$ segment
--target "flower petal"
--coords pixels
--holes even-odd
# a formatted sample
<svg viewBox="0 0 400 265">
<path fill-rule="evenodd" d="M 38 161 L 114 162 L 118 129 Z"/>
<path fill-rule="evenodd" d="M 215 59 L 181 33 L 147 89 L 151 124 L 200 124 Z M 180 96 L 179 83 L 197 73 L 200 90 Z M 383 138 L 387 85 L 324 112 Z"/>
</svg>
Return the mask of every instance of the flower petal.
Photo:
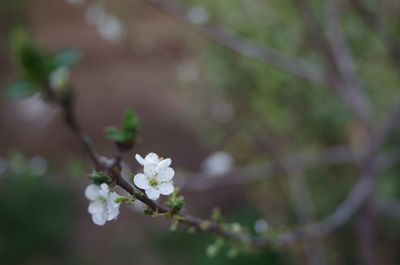
<svg viewBox="0 0 400 265">
<path fill-rule="evenodd" d="M 165 182 L 167 183 L 163 183 L 159 185 L 159 192 L 163 195 L 169 195 L 174 192 L 174 187 L 172 183 L 170 182 Z"/>
<path fill-rule="evenodd" d="M 91 184 L 90 185 L 89 184 L 85 190 L 85 195 L 88 200 L 94 201 L 99 195 L 99 187 L 97 185 Z"/>
<path fill-rule="evenodd" d="M 116 218 L 119 214 L 119 204 L 116 205 L 118 206 L 112 205 L 114 206 L 109 206 L 107 210 L 107 220 L 110 221 Z"/>
<path fill-rule="evenodd" d="M 145 190 L 145 192 L 148 198 L 152 200 L 155 200 L 159 198 L 160 196 L 160 191 L 156 190 L 158 189 L 151 188 L 149 188 Z"/>
<path fill-rule="evenodd" d="M 167 167 L 167 168 L 160 170 L 159 174 L 158 175 L 158 180 L 161 182 L 166 182 L 170 181 L 173 177 L 175 173 L 173 169 L 171 167 Z"/>
<path fill-rule="evenodd" d="M 158 164 L 158 167 L 163 168 L 169 167 L 171 165 L 172 161 L 170 158 L 165 159 L 161 160 Z"/>
<path fill-rule="evenodd" d="M 102 212 L 105 208 L 105 204 L 100 202 L 101 201 L 95 201 L 91 203 L 90 203 L 88 208 L 88 212 L 91 214 L 96 214 Z"/>
<path fill-rule="evenodd" d="M 100 186 L 100 190 L 99 192 L 100 196 L 102 196 L 104 198 L 108 198 L 110 192 L 110 188 L 109 187 L 106 183 L 102 183 Z"/>
<path fill-rule="evenodd" d="M 138 162 L 140 164 L 144 166 L 145 162 L 145 159 L 141 156 L 138 154 L 137 155 L 136 153 L 135 158 Z"/>
<path fill-rule="evenodd" d="M 145 160 L 146 163 L 158 163 L 159 159 L 159 156 L 157 154 L 153 153 L 150 153 L 146 155 Z"/>
<path fill-rule="evenodd" d="M 159 173 L 159 169 L 156 164 L 146 164 L 144 167 L 144 173 L 147 177 L 151 178 Z"/>
<path fill-rule="evenodd" d="M 138 187 L 142 189 L 148 189 L 150 187 L 147 176 L 144 174 L 140 173 L 134 176 L 134 184 Z"/>
<path fill-rule="evenodd" d="M 92 221 L 97 225 L 104 225 L 106 223 L 107 219 L 107 212 L 105 208 L 104 209 L 102 212 L 97 212 L 99 213 L 92 214 Z"/>
</svg>

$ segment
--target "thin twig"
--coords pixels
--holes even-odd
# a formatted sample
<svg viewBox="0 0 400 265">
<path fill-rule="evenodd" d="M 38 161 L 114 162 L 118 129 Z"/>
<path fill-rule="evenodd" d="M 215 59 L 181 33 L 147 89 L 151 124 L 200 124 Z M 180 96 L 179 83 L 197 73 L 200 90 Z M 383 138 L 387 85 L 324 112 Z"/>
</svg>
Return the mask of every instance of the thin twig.
<svg viewBox="0 0 400 265">
<path fill-rule="evenodd" d="M 303 17 L 305 25 L 312 39 L 312 43 L 322 56 L 325 62 L 326 77 L 331 87 L 335 88 L 338 94 L 354 113 L 356 118 L 360 121 L 363 128 L 367 134 L 366 136 L 370 135 L 370 112 L 369 101 L 355 72 L 351 57 L 342 32 L 340 26 L 337 9 L 329 12 L 329 23 L 328 32 L 321 26 L 316 17 L 307 0 L 292 0 L 295 6 Z M 327 38 L 326 34 L 331 35 L 330 39 Z"/>
<path fill-rule="evenodd" d="M 291 57 L 278 51 L 256 44 L 239 36 L 233 32 L 225 29 L 209 22 L 203 25 L 195 24 L 187 17 L 188 11 L 185 7 L 172 0 L 145 0 L 146 2 L 159 9 L 170 14 L 173 18 L 186 23 L 194 27 L 195 29 L 214 41 L 235 52 L 244 56 L 258 60 L 274 66 L 280 69 L 290 73 L 298 77 L 311 82 L 322 85 L 327 85 L 323 72 L 318 67 L 310 62 L 305 62 Z"/>
</svg>

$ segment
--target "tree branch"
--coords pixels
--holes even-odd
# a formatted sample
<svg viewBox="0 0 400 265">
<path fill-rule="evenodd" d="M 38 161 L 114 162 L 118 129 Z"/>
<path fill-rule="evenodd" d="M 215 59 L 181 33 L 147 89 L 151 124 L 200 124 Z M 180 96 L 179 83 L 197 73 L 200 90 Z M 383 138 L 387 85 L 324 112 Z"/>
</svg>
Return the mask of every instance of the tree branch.
<svg viewBox="0 0 400 265">
<path fill-rule="evenodd" d="M 144 0 L 148 3 L 158 9 L 170 14 L 173 18 L 191 25 L 199 32 L 203 34 L 212 40 L 229 49 L 241 55 L 267 63 L 305 80 L 321 85 L 327 85 L 323 72 L 319 68 L 319 67 L 309 62 L 305 62 L 292 58 L 287 55 L 269 48 L 263 47 L 240 37 L 231 31 L 225 29 L 211 23 L 207 23 L 203 25 L 193 23 L 187 16 L 187 9 L 181 5 L 174 1 L 168 0 Z"/>
<path fill-rule="evenodd" d="M 361 123 L 365 131 L 369 134 L 370 110 L 368 97 L 364 93 L 364 89 L 356 74 L 349 49 L 348 49 L 340 26 L 338 9 L 334 0 L 330 1 L 329 6 L 328 19 L 329 23 L 327 28 L 322 28 L 310 6 L 309 1 L 305 0 L 292 0 L 295 6 L 303 17 L 305 25 L 310 34 L 313 38 L 312 43 L 322 56 L 325 62 L 326 77 L 331 87 L 335 88 L 339 95 L 350 108 Z M 328 33 L 329 38 L 325 35 Z"/>
</svg>

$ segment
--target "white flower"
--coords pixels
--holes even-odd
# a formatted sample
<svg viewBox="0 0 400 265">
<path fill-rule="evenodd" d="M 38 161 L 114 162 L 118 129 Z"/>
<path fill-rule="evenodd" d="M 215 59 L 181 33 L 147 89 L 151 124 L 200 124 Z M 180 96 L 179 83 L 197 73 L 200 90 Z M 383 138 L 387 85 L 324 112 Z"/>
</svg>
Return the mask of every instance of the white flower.
<svg viewBox="0 0 400 265">
<path fill-rule="evenodd" d="M 99 186 L 91 184 L 86 188 L 85 193 L 86 198 L 91 201 L 88 208 L 88 212 L 92 215 L 92 219 L 95 224 L 100 225 L 105 225 L 106 221 L 110 221 L 114 219 L 118 216 L 120 203 L 115 202 L 116 199 L 120 197 L 116 192 L 110 191 L 109 186 L 104 183 Z"/>
<path fill-rule="evenodd" d="M 214 153 L 213 153 L 209 156 L 205 160 L 202 165 L 203 171 L 205 173 L 207 177 L 212 178 L 218 177 L 229 172 L 232 168 L 234 164 L 234 163 L 233 159 L 231 155 L 223 151 L 219 151 Z"/>
<path fill-rule="evenodd" d="M 167 159 L 159 158 L 157 154 L 153 153 L 150 153 L 144 158 L 137 154 L 136 154 L 135 158 L 140 164 L 144 166 L 144 174 L 140 173 L 134 176 L 134 184 L 138 187 L 144 190 L 148 198 L 154 200 L 158 199 L 160 196 L 160 194 L 165 195 L 170 195 L 174 190 L 172 179 L 175 173 L 173 169 L 170 166 L 172 162 L 168 157 Z"/>
</svg>

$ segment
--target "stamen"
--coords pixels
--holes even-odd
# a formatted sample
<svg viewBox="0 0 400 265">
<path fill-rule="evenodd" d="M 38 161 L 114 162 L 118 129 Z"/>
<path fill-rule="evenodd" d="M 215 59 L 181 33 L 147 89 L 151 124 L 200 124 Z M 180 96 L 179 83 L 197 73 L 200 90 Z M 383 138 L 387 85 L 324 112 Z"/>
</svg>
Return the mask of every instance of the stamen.
<svg viewBox="0 0 400 265">
<path fill-rule="evenodd" d="M 150 185 L 154 187 L 158 186 L 158 182 L 157 178 L 152 178 L 150 181 Z"/>
</svg>

